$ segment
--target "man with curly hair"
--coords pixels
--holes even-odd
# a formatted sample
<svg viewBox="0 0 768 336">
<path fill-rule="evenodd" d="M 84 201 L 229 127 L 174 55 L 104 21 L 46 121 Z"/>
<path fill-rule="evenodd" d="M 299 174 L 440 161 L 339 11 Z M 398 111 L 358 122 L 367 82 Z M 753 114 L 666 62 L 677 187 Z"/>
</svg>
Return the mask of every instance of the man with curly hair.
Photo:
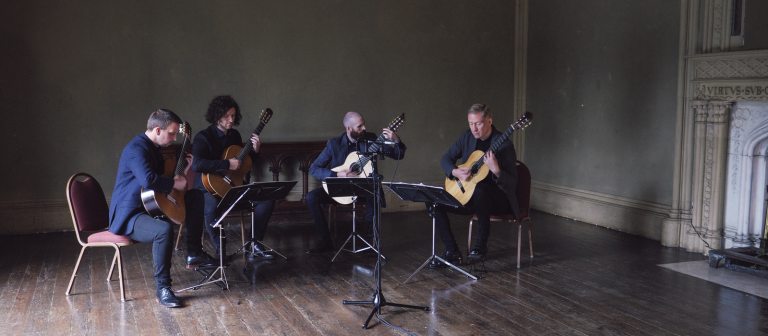
<svg viewBox="0 0 768 336">
<path fill-rule="evenodd" d="M 226 254 L 226 240 L 221 247 L 218 230 L 209 225 L 215 221 L 215 213 L 219 198 L 207 191 L 202 180 L 202 173 L 224 175 L 231 171 L 238 170 L 243 163 L 236 158 L 223 159 L 224 152 L 231 145 L 243 145 L 241 135 L 234 127 L 240 124 L 242 117 L 238 103 L 229 95 L 216 96 L 210 103 L 204 119 L 211 124 L 196 134 L 193 141 L 192 148 L 193 158 L 192 169 L 196 174 L 194 181 L 194 192 L 199 193 L 204 200 L 204 209 L 199 209 L 197 214 L 188 215 L 187 221 L 198 221 L 202 220 L 208 236 L 217 253 L 222 250 Z M 275 201 L 256 202 L 254 209 L 254 230 L 253 235 L 256 240 L 248 256 L 259 259 L 271 259 L 275 257 L 260 242 L 263 238 L 274 207 Z M 250 135 L 250 140 L 247 146 L 252 146 L 251 156 L 254 160 L 259 151 L 262 143 L 260 137 L 255 133 Z M 210 259 L 206 254 L 199 257 L 188 256 L 186 263 L 190 266 Z M 239 185 L 244 181 L 236 181 Z"/>
</svg>

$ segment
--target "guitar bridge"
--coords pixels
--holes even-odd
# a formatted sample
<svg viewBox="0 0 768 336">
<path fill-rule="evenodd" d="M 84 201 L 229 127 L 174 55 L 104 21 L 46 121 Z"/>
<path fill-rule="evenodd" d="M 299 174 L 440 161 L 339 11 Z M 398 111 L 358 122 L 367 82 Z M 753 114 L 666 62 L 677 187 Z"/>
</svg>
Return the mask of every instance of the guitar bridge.
<svg viewBox="0 0 768 336">
<path fill-rule="evenodd" d="M 168 194 L 167 197 L 167 199 L 175 205 L 177 205 L 177 201 L 172 195 Z"/>
</svg>

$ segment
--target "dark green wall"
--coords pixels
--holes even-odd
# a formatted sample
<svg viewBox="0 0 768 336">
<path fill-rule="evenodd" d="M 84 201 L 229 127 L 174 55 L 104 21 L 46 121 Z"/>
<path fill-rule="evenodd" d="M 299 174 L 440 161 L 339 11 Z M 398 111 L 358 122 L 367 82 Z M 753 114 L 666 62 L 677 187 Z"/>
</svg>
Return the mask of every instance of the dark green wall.
<svg viewBox="0 0 768 336">
<path fill-rule="evenodd" d="M 676 1 L 658 0 L 607 1 L 603 0 L 537 0 L 530 2 L 528 65 L 528 108 L 536 114 L 535 125 L 526 130 L 526 158 L 536 180 L 550 184 L 663 204 L 671 204 L 674 156 L 680 3 Z"/>
<path fill-rule="evenodd" d="M 0 14 L 2 61 L 0 65 L 0 104 L 5 121 L 0 126 L 3 162 L 0 172 L 6 179 L 0 203 L 12 206 L 18 202 L 63 201 L 66 178 L 76 171 L 89 171 L 101 180 L 109 196 L 120 150 L 131 137 L 143 130 L 149 112 L 159 107 L 171 108 L 189 120 L 196 131 L 206 126 L 202 114 L 213 95 L 233 94 L 246 114 L 240 130 L 254 129 L 257 113 L 267 105 L 277 113 L 263 133 L 265 141 L 322 140 L 341 132 L 341 115 L 351 109 L 365 114 L 369 129 L 378 130 L 403 111 L 408 120 L 400 132 L 410 150 L 400 165 L 396 181 L 441 181 L 437 159 L 442 152 L 465 126 L 465 109 L 474 102 L 485 102 L 496 108 L 498 121 L 506 123 L 513 118 L 514 1 L 104 1 L 98 0 L 53 1 L 6 1 Z M 393 161 L 384 162 L 384 169 L 393 170 Z"/>
<path fill-rule="evenodd" d="M 764 49 L 768 49 L 768 20 L 765 19 L 768 17 L 768 1 L 762 0 L 744 0 L 744 46 L 737 49 L 751 50 Z"/>
</svg>

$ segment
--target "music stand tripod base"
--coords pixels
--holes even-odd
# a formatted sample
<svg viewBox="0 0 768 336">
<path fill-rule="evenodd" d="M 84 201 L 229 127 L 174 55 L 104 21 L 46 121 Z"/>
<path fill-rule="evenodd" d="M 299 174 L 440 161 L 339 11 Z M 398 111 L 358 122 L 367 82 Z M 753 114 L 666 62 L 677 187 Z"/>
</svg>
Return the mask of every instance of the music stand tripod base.
<svg viewBox="0 0 768 336">
<path fill-rule="evenodd" d="M 374 201 L 373 214 L 373 229 L 375 240 L 374 245 L 381 248 L 381 241 L 380 208 L 381 202 L 380 198 L 383 193 L 381 189 L 381 178 L 376 170 L 377 164 L 373 163 L 374 170 L 372 177 L 364 178 L 326 178 L 326 182 L 332 181 L 332 183 L 328 183 L 328 191 L 330 196 L 344 196 L 342 195 L 335 195 L 332 193 L 344 193 L 348 196 L 368 195 L 372 195 Z M 380 248 L 377 252 L 377 257 L 374 276 L 376 283 L 376 287 L 372 299 L 359 301 L 355 300 L 343 300 L 342 303 L 346 305 L 374 305 L 363 325 L 363 329 L 368 329 L 370 322 L 375 313 L 379 320 L 389 325 L 380 315 L 382 307 L 387 306 L 391 306 L 429 311 L 430 307 L 401 304 L 388 302 L 384 297 L 382 293 L 382 280 L 381 278 L 383 257 Z M 377 157 L 374 154 L 373 161 Z"/>
<path fill-rule="evenodd" d="M 254 247 L 256 243 L 260 244 L 266 248 L 263 252 L 272 252 L 286 260 L 288 259 L 285 255 L 255 238 L 255 208 L 257 203 L 263 201 L 271 201 L 284 199 L 297 182 L 295 181 L 274 181 L 270 182 L 258 182 L 250 184 L 259 188 L 258 192 L 250 192 L 246 197 L 247 202 L 238 203 L 234 210 L 247 211 L 251 212 L 251 229 L 250 238 L 232 256 L 242 252 L 245 256 L 249 255 L 255 256 Z"/>
<path fill-rule="evenodd" d="M 346 251 L 354 254 L 365 251 L 371 250 L 378 254 L 379 252 L 374 246 L 357 233 L 356 226 L 356 205 L 357 197 L 355 196 L 352 205 L 352 231 L 334 255 L 331 260 L 333 263 L 335 260 L 342 251 Z M 357 239 L 358 239 L 368 246 L 360 248 L 357 248 Z M 351 241 L 352 249 L 346 249 L 346 247 Z M 386 260 L 386 257 L 382 255 L 382 259 Z"/>
<path fill-rule="evenodd" d="M 249 202 L 250 206 L 248 210 L 251 212 L 251 232 L 249 240 L 239 249 L 233 254 L 235 255 L 241 252 L 246 256 L 249 255 L 254 256 L 258 253 L 254 251 L 254 245 L 257 243 L 267 248 L 261 252 L 272 252 L 286 260 L 289 259 L 281 253 L 270 246 L 261 241 L 257 240 L 254 235 L 255 233 L 255 202 Z"/>
<path fill-rule="evenodd" d="M 384 306 L 390 306 L 413 309 L 428 311 L 430 311 L 430 307 L 426 306 L 407 305 L 405 304 L 393 303 L 387 302 L 383 295 L 378 291 L 374 293 L 372 300 L 354 301 L 356 300 L 344 300 L 341 302 L 345 305 L 366 305 L 370 304 L 374 306 L 372 310 L 362 326 L 363 329 L 369 329 L 369 324 L 375 313 L 379 319 L 382 319 L 378 316 L 381 315 L 381 308 Z"/>
<path fill-rule="evenodd" d="M 278 181 L 276 182 L 257 182 L 232 188 L 226 193 L 217 206 L 216 211 L 218 215 L 217 220 L 210 225 L 219 230 L 219 265 L 206 277 L 199 283 L 195 285 L 175 291 L 180 292 L 192 289 L 198 289 L 203 286 L 211 284 L 217 284 L 225 290 L 229 289 L 225 271 L 226 267 L 224 261 L 223 241 L 225 237 L 225 234 L 222 221 L 226 218 L 228 214 L 238 206 L 244 200 L 254 201 L 267 200 L 273 200 L 285 198 L 289 191 L 296 183 L 296 181 Z M 218 274 L 219 278 L 213 278 Z"/>
<path fill-rule="evenodd" d="M 431 254 L 421 266 L 416 269 L 403 283 L 407 283 L 411 278 L 429 264 L 435 262 L 436 260 L 474 280 L 478 278 L 460 267 L 449 262 L 436 254 L 436 227 L 434 213 L 435 208 L 441 204 L 456 208 L 462 206 L 449 193 L 442 188 L 438 187 L 421 184 L 415 184 L 396 182 L 383 183 L 403 200 L 429 204 L 429 212 L 432 219 L 432 241 Z"/>
</svg>

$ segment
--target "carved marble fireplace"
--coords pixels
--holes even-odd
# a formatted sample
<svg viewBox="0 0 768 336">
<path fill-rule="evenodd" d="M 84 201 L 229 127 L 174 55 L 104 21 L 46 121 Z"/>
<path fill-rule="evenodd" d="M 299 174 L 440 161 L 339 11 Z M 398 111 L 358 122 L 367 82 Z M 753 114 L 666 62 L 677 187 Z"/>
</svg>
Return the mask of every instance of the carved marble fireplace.
<svg viewBox="0 0 768 336">
<path fill-rule="evenodd" d="M 727 161 L 724 232 L 724 248 L 742 247 L 751 246 L 756 247 L 763 234 L 765 227 L 767 176 L 768 172 L 767 162 L 768 146 L 768 102 L 736 101 L 730 108 L 730 122 Z"/>
<path fill-rule="evenodd" d="M 768 147 L 768 51 L 758 51 L 717 53 L 693 56 L 688 59 L 686 69 L 685 111 L 681 116 L 678 139 L 677 169 L 674 204 L 662 232 L 662 244 L 669 246 L 680 246 L 688 250 L 707 253 L 711 249 L 754 246 L 762 235 L 765 225 L 766 186 Z"/>
</svg>

